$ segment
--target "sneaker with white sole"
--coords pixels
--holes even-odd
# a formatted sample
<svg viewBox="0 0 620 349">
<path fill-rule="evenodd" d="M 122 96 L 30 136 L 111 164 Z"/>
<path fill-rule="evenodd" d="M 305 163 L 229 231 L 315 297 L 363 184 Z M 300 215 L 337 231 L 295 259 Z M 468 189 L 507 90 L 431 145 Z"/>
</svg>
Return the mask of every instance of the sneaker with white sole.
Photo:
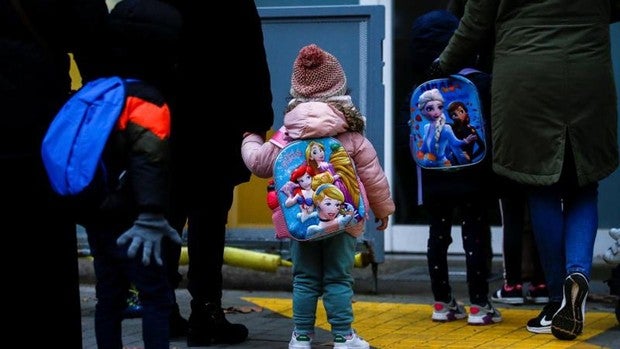
<svg viewBox="0 0 620 349">
<path fill-rule="evenodd" d="M 465 318 L 467 315 L 466 309 L 453 298 L 449 303 L 439 302 L 434 302 L 433 307 L 432 320 L 439 322 L 448 322 L 457 320 Z"/>
<path fill-rule="evenodd" d="M 312 336 L 307 334 L 297 334 L 294 330 L 293 332 L 289 344 L 288 348 L 291 349 L 309 349 L 311 348 Z"/>
<path fill-rule="evenodd" d="M 549 293 L 546 284 L 542 283 L 537 285 L 531 284 L 528 288 L 526 296 L 527 300 L 536 304 L 547 304 L 549 301 Z"/>
<path fill-rule="evenodd" d="M 610 237 L 616 241 L 606 250 L 606 251 L 603 257 L 604 261 L 610 264 L 620 264 L 620 228 L 611 228 L 609 232 Z"/>
<path fill-rule="evenodd" d="M 334 335 L 334 348 L 349 349 L 369 349 L 370 347 L 369 343 L 357 335 L 355 331 L 352 331 L 350 335 L 345 336 L 341 335 Z"/>
<path fill-rule="evenodd" d="M 582 333 L 585 315 L 585 309 L 586 301 L 589 290 L 589 286 L 587 278 L 582 273 L 572 273 L 566 277 L 563 288 L 563 299 L 560 308 L 553 318 L 551 328 L 552 333 L 556 338 L 564 340 L 572 340 Z"/>
<path fill-rule="evenodd" d="M 606 251 L 603 256 L 604 261 L 609 264 L 619 264 L 620 262 L 620 240 L 616 240 Z"/>
<path fill-rule="evenodd" d="M 523 288 L 521 284 L 508 285 L 506 282 L 502 287 L 494 292 L 491 299 L 495 302 L 517 305 L 524 304 Z"/>
<path fill-rule="evenodd" d="M 561 304 L 560 302 L 550 302 L 544 306 L 540 314 L 535 318 L 529 320 L 526 327 L 529 332 L 540 334 L 551 334 L 551 329 L 552 319 L 555 314 L 559 309 Z"/>
<path fill-rule="evenodd" d="M 620 228 L 611 228 L 609 232 L 610 237 L 613 237 L 611 238 L 617 241 L 620 240 Z"/>
<path fill-rule="evenodd" d="M 473 325 L 488 325 L 497 323 L 502 321 L 501 313 L 493 307 L 493 305 L 488 301 L 487 304 L 483 306 L 482 305 L 472 304 L 469 309 L 468 324 Z"/>
</svg>

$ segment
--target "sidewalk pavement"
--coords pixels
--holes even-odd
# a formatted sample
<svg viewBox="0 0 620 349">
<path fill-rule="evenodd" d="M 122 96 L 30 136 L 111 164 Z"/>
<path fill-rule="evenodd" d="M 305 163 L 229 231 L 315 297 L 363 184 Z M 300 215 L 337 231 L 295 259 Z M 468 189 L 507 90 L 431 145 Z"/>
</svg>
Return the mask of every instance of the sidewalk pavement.
<svg viewBox="0 0 620 349">
<path fill-rule="evenodd" d="M 370 266 L 355 269 L 354 326 L 360 336 L 367 340 L 373 348 L 399 349 L 426 348 L 620 348 L 620 327 L 614 313 L 616 298 L 609 295 L 609 289 L 604 282 L 610 275 L 611 266 L 596 260 L 590 285 L 584 333 L 574 341 L 561 341 L 549 334 L 532 334 L 525 329 L 526 321 L 538 315 L 542 306 L 534 304 L 515 305 L 494 304 L 502 312 L 503 322 L 487 326 L 471 326 L 464 320 L 447 323 L 431 322 L 432 298 L 425 258 L 418 255 L 386 255 L 386 261 L 378 265 L 376 279 Z M 265 272 L 225 265 L 223 305 L 228 312 L 227 319 L 234 323 L 242 323 L 249 328 L 249 340 L 237 345 L 214 345 L 213 348 L 264 349 L 288 348 L 292 327 L 291 278 L 290 267 L 281 267 L 275 272 Z M 83 339 L 84 349 L 96 348 L 94 332 L 94 309 L 96 301 L 91 259 L 80 258 Z M 454 295 L 468 307 L 464 257 L 452 256 L 449 260 L 451 283 Z M 123 323 L 124 345 L 128 348 L 143 348 L 140 319 L 125 319 Z M 317 331 L 313 348 L 333 347 L 323 308 L 320 303 L 317 313 Z M 185 317 L 189 316 L 190 296 L 183 283 L 176 293 L 181 312 Z M 493 259 L 493 273 L 490 279 L 490 293 L 502 285 L 500 256 Z M 185 339 L 172 339 L 171 348 L 180 349 L 187 348 Z M 181 266 L 180 272 L 186 275 L 186 266 Z"/>
</svg>

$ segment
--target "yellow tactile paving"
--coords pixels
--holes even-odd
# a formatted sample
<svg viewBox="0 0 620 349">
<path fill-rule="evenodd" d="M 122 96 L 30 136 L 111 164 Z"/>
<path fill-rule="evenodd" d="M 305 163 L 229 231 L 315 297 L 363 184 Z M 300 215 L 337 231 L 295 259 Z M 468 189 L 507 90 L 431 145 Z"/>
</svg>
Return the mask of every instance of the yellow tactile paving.
<svg viewBox="0 0 620 349">
<path fill-rule="evenodd" d="M 507 308 L 497 307 L 502 313 L 503 321 L 498 324 L 486 326 L 471 326 L 464 320 L 447 323 L 431 322 L 430 317 L 432 309 L 430 305 L 422 304 L 354 302 L 355 321 L 354 326 L 360 335 L 370 342 L 372 347 L 386 349 L 439 348 L 493 348 L 530 349 L 534 348 L 557 349 L 567 348 L 578 349 L 604 348 L 585 341 L 615 326 L 617 321 L 613 313 L 587 311 L 586 316 L 586 326 L 583 334 L 573 341 L 559 341 L 549 334 L 533 334 L 524 329 L 527 320 L 538 315 L 539 310 Z M 292 317 L 292 299 L 276 298 L 264 298 L 244 297 L 243 299 L 286 317 Z M 322 304 L 320 302 L 317 312 L 317 327 L 329 331 L 329 327 Z"/>
</svg>

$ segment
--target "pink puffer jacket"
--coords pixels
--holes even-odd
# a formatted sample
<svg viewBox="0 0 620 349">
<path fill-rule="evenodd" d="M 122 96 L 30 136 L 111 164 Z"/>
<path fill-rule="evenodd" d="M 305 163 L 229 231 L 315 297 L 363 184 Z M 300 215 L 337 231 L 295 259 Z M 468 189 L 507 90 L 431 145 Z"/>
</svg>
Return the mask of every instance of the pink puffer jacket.
<svg viewBox="0 0 620 349">
<path fill-rule="evenodd" d="M 386 218 L 395 211 L 395 205 L 392 199 L 388 181 L 378 159 L 376 151 L 371 142 L 360 133 L 347 131 L 348 127 L 344 115 L 339 111 L 324 102 L 311 101 L 300 104 L 286 114 L 284 118 L 284 126 L 277 132 L 284 132 L 291 140 L 322 137 L 334 137 L 340 141 L 354 162 L 359 176 L 366 190 L 371 210 L 377 218 Z M 244 138 L 241 149 L 243 160 L 252 173 L 261 178 L 268 178 L 273 176 L 273 167 L 276 157 L 281 150 L 276 141 L 265 142 L 260 135 L 250 134 Z"/>
</svg>

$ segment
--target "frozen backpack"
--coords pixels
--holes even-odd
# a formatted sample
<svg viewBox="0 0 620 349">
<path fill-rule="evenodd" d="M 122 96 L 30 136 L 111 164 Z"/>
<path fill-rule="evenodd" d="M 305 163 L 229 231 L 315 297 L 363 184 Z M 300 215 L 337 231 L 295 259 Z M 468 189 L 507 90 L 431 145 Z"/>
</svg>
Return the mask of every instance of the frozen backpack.
<svg viewBox="0 0 620 349">
<path fill-rule="evenodd" d="M 457 75 L 427 81 L 419 85 L 413 92 L 410 102 L 410 151 L 415 161 L 421 168 L 430 169 L 453 170 L 472 166 L 478 164 L 485 158 L 487 151 L 484 116 L 478 91 L 474 83 L 464 76 L 476 70 L 468 69 L 462 71 Z"/>
<path fill-rule="evenodd" d="M 108 139 L 124 107 L 125 101 L 125 94 L 124 81 L 117 77 L 108 77 L 91 81 L 82 87 L 64 104 L 51 123 L 43 139 L 41 150 L 42 159 L 51 185 L 55 192 L 61 195 L 76 195 L 82 193 L 91 183 L 95 177 L 104 178 L 105 168 L 101 157 Z"/>
<path fill-rule="evenodd" d="M 322 239 L 344 232 L 362 233 L 367 216 L 368 204 L 365 190 L 358 176 L 354 163 L 340 142 L 332 137 L 317 138 L 288 141 L 284 139 L 283 132 L 278 131 L 270 141 L 282 148 L 275 160 L 273 170 L 273 180 L 270 184 L 267 197 L 268 203 L 273 212 L 272 216 L 277 238 L 290 238 L 300 241 L 308 241 Z"/>
</svg>

